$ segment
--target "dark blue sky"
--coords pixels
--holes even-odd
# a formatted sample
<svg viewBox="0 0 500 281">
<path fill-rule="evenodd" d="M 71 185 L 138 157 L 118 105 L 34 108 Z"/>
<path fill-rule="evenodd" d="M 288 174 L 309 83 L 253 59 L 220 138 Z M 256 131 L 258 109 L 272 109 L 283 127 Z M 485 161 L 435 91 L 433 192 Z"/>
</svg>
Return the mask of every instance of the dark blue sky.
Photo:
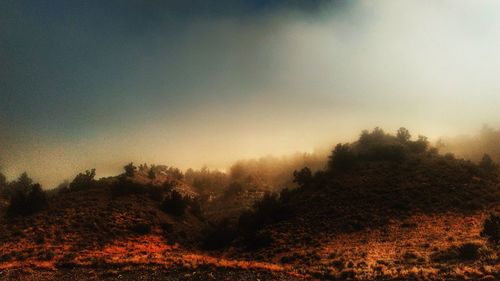
<svg viewBox="0 0 500 281">
<path fill-rule="evenodd" d="M 167 84 L 171 85 L 170 89 L 177 88 L 176 81 L 187 79 L 183 73 L 158 73 L 158 67 L 163 72 L 168 71 L 163 65 L 173 62 L 185 43 L 182 38 L 193 22 L 218 19 L 251 19 L 289 10 L 295 10 L 307 13 L 318 13 L 322 1 L 137 1 L 7 1 L 0 2 L 0 43 L 1 77 L 0 116 L 4 124 L 14 124 L 17 129 L 37 130 L 51 134 L 58 134 L 62 137 L 69 137 L 88 126 L 92 126 L 108 114 L 110 118 L 122 118 L 112 107 L 120 107 L 126 111 L 139 102 L 150 99 L 155 105 L 158 91 Z M 176 101 L 181 98 L 172 93 L 171 99 Z M 166 60 L 158 64 L 158 56 Z"/>
</svg>

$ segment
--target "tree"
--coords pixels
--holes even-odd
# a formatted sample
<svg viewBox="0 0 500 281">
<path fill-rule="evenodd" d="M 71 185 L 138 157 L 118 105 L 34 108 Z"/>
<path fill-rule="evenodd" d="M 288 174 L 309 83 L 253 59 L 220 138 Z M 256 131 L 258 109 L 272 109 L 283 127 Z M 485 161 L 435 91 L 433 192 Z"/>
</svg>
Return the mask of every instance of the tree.
<svg viewBox="0 0 500 281">
<path fill-rule="evenodd" d="M 69 185 L 70 189 L 75 190 L 81 189 L 83 188 L 87 188 L 95 185 L 95 181 L 94 178 L 96 174 L 96 170 L 94 169 L 90 169 L 92 170 L 86 170 L 85 173 L 79 173 Z"/>
<path fill-rule="evenodd" d="M 7 185 L 7 181 L 5 175 L 1 173 L 0 174 L 0 188 L 3 187 L 5 187 Z"/>
<path fill-rule="evenodd" d="M 125 174 L 125 175 L 129 177 L 133 177 L 135 174 L 137 170 L 137 168 L 138 167 L 134 166 L 133 162 L 130 162 L 130 163 L 124 166 Z"/>
<path fill-rule="evenodd" d="M 490 172 L 495 171 L 498 167 L 496 164 L 488 154 L 484 154 L 479 164 L 479 167 L 485 171 Z"/>
<path fill-rule="evenodd" d="M 185 201 L 180 193 L 174 190 L 169 194 L 171 195 L 166 197 L 161 206 L 161 209 L 165 212 L 171 214 L 175 216 L 182 216 L 185 212 L 186 207 L 187 209 L 187 202 Z"/>
<path fill-rule="evenodd" d="M 26 172 L 23 172 L 14 183 L 15 187 L 16 188 L 23 189 L 27 189 L 32 185 L 33 181 L 27 174 Z"/>
<path fill-rule="evenodd" d="M 232 182 L 227 188 L 224 192 L 224 197 L 230 197 L 238 194 L 243 192 L 245 189 L 243 185 L 239 182 Z"/>
<path fill-rule="evenodd" d="M 427 137 L 420 135 L 419 135 L 417 140 L 413 142 L 409 142 L 408 144 L 408 148 L 414 153 L 422 153 L 426 151 L 427 151 L 429 144 Z"/>
<path fill-rule="evenodd" d="M 156 178 L 156 174 L 154 168 L 155 167 L 151 167 L 149 171 L 148 172 L 148 178 L 152 180 L 154 180 Z"/>
<path fill-rule="evenodd" d="M 30 192 L 27 197 L 27 202 L 29 206 L 31 214 L 32 213 L 37 212 L 45 207 L 47 203 L 47 200 L 45 192 L 42 189 L 41 185 L 37 183 L 33 185 Z"/>
<path fill-rule="evenodd" d="M 29 215 L 41 210 L 47 205 L 46 193 L 42 190 L 41 185 L 37 183 L 33 184 L 32 178 L 31 180 L 25 172 L 13 183 L 13 193 L 10 199 L 9 205 L 7 211 L 8 215 Z"/>
<path fill-rule="evenodd" d="M 396 137 L 400 142 L 404 143 L 408 142 L 411 138 L 411 134 L 410 133 L 406 128 L 402 127 L 398 129 Z"/>
<path fill-rule="evenodd" d="M 305 167 L 299 171 L 295 170 L 293 173 L 294 178 L 293 182 L 297 184 L 301 187 L 303 187 L 307 185 L 311 182 L 313 177 L 312 176 L 311 170 L 307 167 Z"/>
<path fill-rule="evenodd" d="M 0 174 L 0 196 L 8 196 L 9 191 L 7 181 L 5 175 L 4 176 L 1 172 Z"/>
<path fill-rule="evenodd" d="M 485 220 L 483 225 L 483 229 L 480 234 L 483 237 L 487 237 L 491 242 L 495 243 L 499 243 L 500 241 L 500 215 L 491 214 L 490 217 Z"/>
<path fill-rule="evenodd" d="M 330 157 L 329 155 L 329 159 L 328 166 L 330 171 L 342 170 L 346 170 L 352 167 L 355 163 L 356 157 L 350 146 L 347 144 L 342 144 L 338 143 L 332 153 Z"/>
</svg>

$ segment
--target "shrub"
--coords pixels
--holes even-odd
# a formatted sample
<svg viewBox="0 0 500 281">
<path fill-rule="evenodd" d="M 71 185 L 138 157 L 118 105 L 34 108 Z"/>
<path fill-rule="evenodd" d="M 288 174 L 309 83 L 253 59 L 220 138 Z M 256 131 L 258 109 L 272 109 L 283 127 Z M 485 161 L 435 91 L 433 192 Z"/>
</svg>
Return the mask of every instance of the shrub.
<svg viewBox="0 0 500 281">
<path fill-rule="evenodd" d="M 32 184 L 32 180 L 28 177 L 26 173 L 23 173 L 13 185 L 14 192 L 11 197 L 7 211 L 7 215 L 29 215 L 37 212 L 45 208 L 47 204 L 47 200 L 45 192 L 42 189 L 40 184 Z"/>
<path fill-rule="evenodd" d="M 353 167 L 356 161 L 356 157 L 350 146 L 347 144 L 337 144 L 330 157 L 329 158 L 328 166 L 330 171 L 341 171 L 349 169 Z"/>
<path fill-rule="evenodd" d="M 495 243 L 499 243 L 500 241 L 500 215 L 492 214 L 485 220 L 483 225 L 483 229 L 481 232 L 481 236 L 483 237 L 487 237 L 491 242 Z"/>
<path fill-rule="evenodd" d="M 187 207 L 187 203 L 184 199 L 181 194 L 174 190 L 175 191 L 171 191 L 170 196 L 168 196 L 164 200 L 161 205 L 161 209 L 165 212 L 176 216 L 183 216 Z"/>
<path fill-rule="evenodd" d="M 458 249 L 458 257 L 463 260 L 476 260 L 479 254 L 479 250 L 481 247 L 481 245 L 474 243 L 463 243 Z"/>
<path fill-rule="evenodd" d="M 125 166 L 124 165 L 125 175 L 128 177 L 133 177 L 135 174 L 137 170 L 137 168 L 132 162 L 130 163 Z"/>
<path fill-rule="evenodd" d="M 203 211 L 201 204 L 199 199 L 195 199 L 185 198 L 185 202 L 186 200 L 188 205 L 191 213 L 192 214 L 201 220 L 204 220 Z"/>
<path fill-rule="evenodd" d="M 203 243 L 203 247 L 207 250 L 214 250 L 226 248 L 237 236 L 237 231 L 235 226 L 230 224 L 230 222 L 226 219 L 219 222 L 212 226 L 208 226 L 203 232 L 204 234 Z"/>
<path fill-rule="evenodd" d="M 148 186 L 148 191 L 149 195 L 152 200 L 160 202 L 164 199 L 163 197 L 165 192 L 166 192 L 163 186 L 159 186 L 151 185 L 152 186 Z"/>
<path fill-rule="evenodd" d="M 70 184 L 69 187 L 72 190 L 81 190 L 81 189 L 94 187 L 96 184 L 96 180 L 95 182 L 94 178 L 96 174 L 95 168 L 90 170 L 87 170 L 83 173 L 79 173 Z"/>
<path fill-rule="evenodd" d="M 145 235 L 150 233 L 151 231 L 151 226 L 145 223 L 136 223 L 132 225 L 130 229 L 135 233 L 141 235 Z"/>
<path fill-rule="evenodd" d="M 299 171 L 297 171 L 297 170 L 293 172 L 294 180 L 292 181 L 298 185 L 298 186 L 303 187 L 304 187 L 310 184 L 311 181 L 312 183 L 313 177 L 311 171 L 308 167 L 305 167 Z"/>
<path fill-rule="evenodd" d="M 364 149 L 363 153 L 360 153 L 360 157 L 366 160 L 375 161 L 391 161 L 400 162 L 404 160 L 406 156 L 406 154 L 404 146 L 400 144 L 374 144 L 369 147 Z"/>
<path fill-rule="evenodd" d="M 152 180 L 154 180 L 156 177 L 156 173 L 154 169 L 154 165 L 153 168 L 152 166 L 148 172 L 148 178 Z"/>
<path fill-rule="evenodd" d="M 411 134 L 410 133 L 406 128 L 402 127 L 400 128 L 399 128 L 397 132 L 396 137 L 400 142 L 404 143 L 408 142 L 411 138 Z"/>
<path fill-rule="evenodd" d="M 276 193 L 266 193 L 263 198 L 255 203 L 252 211 L 243 212 L 240 216 L 238 222 L 238 231 L 242 234 L 249 249 L 255 249 L 269 245 L 272 241 L 272 237 L 267 233 L 259 232 L 265 225 L 284 220 L 292 216 L 293 214 L 292 210 L 286 205 L 283 202 Z"/>
<path fill-rule="evenodd" d="M 262 232 L 258 232 L 250 233 L 247 235 L 245 237 L 246 248 L 249 250 L 257 250 L 266 247 L 270 246 L 274 241 L 274 240 L 269 232 L 263 231 L 265 232 L 260 231 Z"/>
<path fill-rule="evenodd" d="M 227 188 L 224 192 L 224 197 L 229 198 L 227 197 L 231 197 L 243 192 L 245 190 L 242 184 L 238 182 L 232 182 Z"/>
<path fill-rule="evenodd" d="M 408 142 L 408 144 L 407 145 L 411 152 L 416 153 L 422 153 L 426 151 L 429 146 L 429 142 L 427 138 L 427 137 L 420 135 L 416 141 Z"/>
<path fill-rule="evenodd" d="M 497 170 L 498 166 L 497 165 L 488 154 L 484 154 L 480 162 L 479 163 L 479 167 L 483 170 L 487 172 L 492 172 L 496 170 Z"/>
<path fill-rule="evenodd" d="M 111 188 L 111 194 L 116 197 L 123 196 L 125 196 L 135 194 L 140 194 L 144 192 L 145 192 L 145 187 L 142 185 L 124 177 L 121 177 Z"/>
</svg>

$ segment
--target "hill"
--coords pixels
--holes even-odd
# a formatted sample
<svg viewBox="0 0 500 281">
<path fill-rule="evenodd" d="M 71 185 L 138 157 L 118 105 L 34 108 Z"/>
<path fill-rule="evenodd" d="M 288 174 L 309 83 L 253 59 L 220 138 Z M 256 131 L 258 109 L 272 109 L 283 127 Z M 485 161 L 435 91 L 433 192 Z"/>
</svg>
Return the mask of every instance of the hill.
<svg viewBox="0 0 500 281">
<path fill-rule="evenodd" d="M 440 278 L 437 272 L 445 266 L 451 272 L 458 270 L 469 271 L 459 262 L 451 266 L 433 262 L 436 255 L 455 250 L 468 243 L 479 243 L 477 247 L 488 253 L 483 260 L 465 265 L 480 276 L 499 272 L 498 248 L 485 246 L 485 239 L 480 236 L 482 223 L 487 213 L 499 211 L 500 189 L 497 166 L 486 157 L 478 164 L 448 155 L 440 155 L 423 136 L 412 142 L 407 131 L 401 129 L 396 136 L 384 133 L 380 128 L 370 132 L 364 131 L 357 142 L 349 144 L 338 144 L 329 157 L 328 168 L 314 174 L 307 168 L 295 172 L 295 180 L 300 186 L 292 190 L 285 189 L 279 194 L 269 194 L 254 205 L 254 210 L 243 214 L 235 228 L 240 237 L 232 241 L 238 250 L 231 251 L 234 256 L 259 257 L 264 261 L 291 264 L 311 274 L 324 278 L 342 278 L 342 274 L 355 275 L 363 279 L 376 278 L 382 268 L 387 276 L 411 276 L 413 271 L 423 271 L 426 278 Z M 482 272 L 474 270 L 484 265 L 491 268 Z M 453 274 L 440 273 L 447 278 L 456 278 Z"/>
<path fill-rule="evenodd" d="M 190 280 L 232 279 L 251 280 L 257 278 L 287 280 L 311 279 L 404 280 L 456 280 L 475 279 L 494 280 L 500 278 L 500 256 L 497 236 L 500 228 L 500 219 L 489 215 L 500 211 L 500 180 L 497 166 L 486 154 L 479 163 L 457 158 L 450 154 L 442 155 L 423 137 L 412 140 L 408 131 L 402 127 L 394 136 L 376 128 L 372 132 L 364 131 L 358 140 L 349 144 L 338 144 L 329 156 L 326 169 L 304 167 L 290 175 L 291 186 L 275 194 L 255 184 L 255 176 L 244 176 L 240 182 L 217 171 L 191 171 L 188 180 L 178 168 L 128 164 L 123 175 L 95 180 L 94 169 L 81 173 L 70 183 L 46 194 L 24 174 L 17 180 L 4 185 L 5 206 L 2 210 L 0 236 L 0 273 L 12 280 L 31 278 L 28 270 L 34 270 L 39 278 L 82 279 L 84 270 L 95 272 L 96 279 L 116 278 L 135 279 L 138 275 L 153 280 L 171 280 L 181 277 Z M 489 231 L 485 230 L 486 220 L 490 220 Z M 201 186 L 210 186 L 210 190 L 205 192 Z"/>
</svg>

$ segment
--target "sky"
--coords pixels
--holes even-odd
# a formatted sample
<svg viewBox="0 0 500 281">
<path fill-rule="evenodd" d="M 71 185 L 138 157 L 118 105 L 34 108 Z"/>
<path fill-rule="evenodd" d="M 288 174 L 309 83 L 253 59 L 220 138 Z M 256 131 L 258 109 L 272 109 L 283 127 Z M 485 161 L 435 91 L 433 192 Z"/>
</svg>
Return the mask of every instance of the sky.
<svg viewBox="0 0 500 281">
<path fill-rule="evenodd" d="M 207 166 L 222 169 L 239 159 L 270 155 L 282 155 L 300 151 L 310 152 L 320 147 L 354 139 L 362 129 L 380 126 L 391 132 L 404 125 L 415 135 L 423 134 L 433 138 L 473 132 L 486 123 L 496 128 L 500 119 L 500 85 L 497 81 L 500 68 L 500 3 L 490 0 L 312 1 L 225 1 L 154 1 L 138 0 L 108 1 L 47 1 L 5 0 L 0 2 L 0 170 L 12 179 L 24 171 L 49 188 L 85 169 L 96 168 L 99 176 L 115 174 L 128 162 L 168 164 L 182 168 Z"/>
</svg>

